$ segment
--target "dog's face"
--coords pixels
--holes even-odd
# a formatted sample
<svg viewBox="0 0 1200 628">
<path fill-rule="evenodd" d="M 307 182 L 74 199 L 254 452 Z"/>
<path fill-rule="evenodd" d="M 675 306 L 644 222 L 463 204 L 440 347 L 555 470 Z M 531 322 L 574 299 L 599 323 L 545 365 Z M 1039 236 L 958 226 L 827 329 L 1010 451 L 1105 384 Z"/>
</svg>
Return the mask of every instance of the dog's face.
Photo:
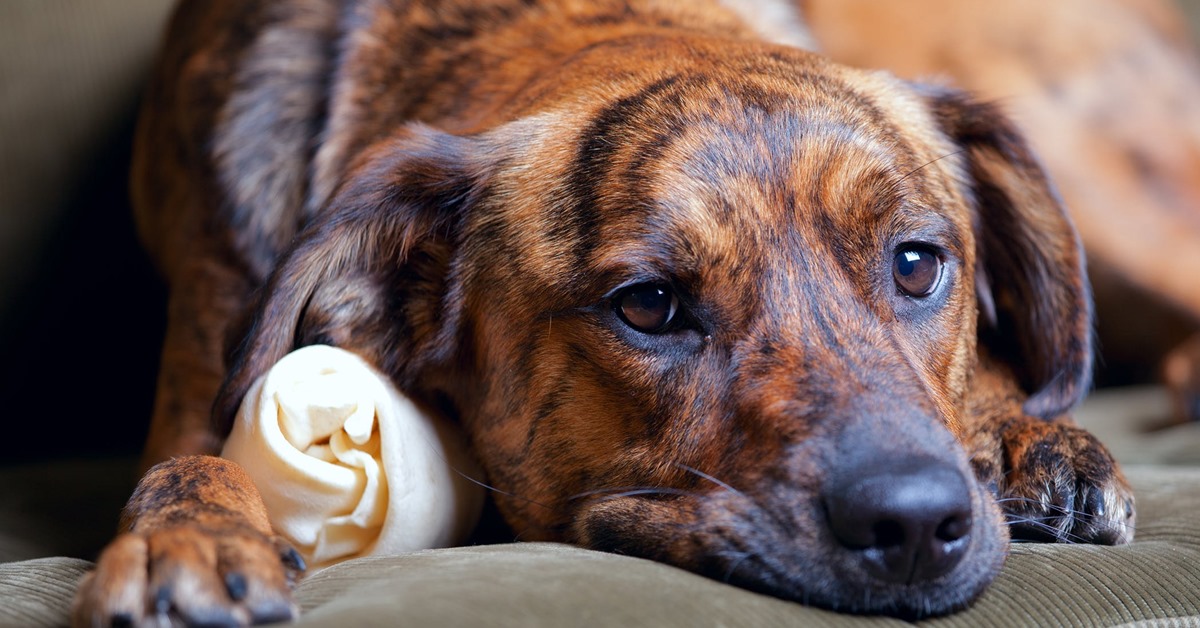
<svg viewBox="0 0 1200 628">
<path fill-rule="evenodd" d="M 553 539 L 652 558 L 779 596 L 852 611 L 921 614 L 946 612 L 967 603 L 991 580 L 1003 559 L 1007 537 L 999 511 L 958 442 L 983 331 L 1009 337 L 992 352 L 1012 363 L 1014 381 L 1031 393 L 1030 411 L 1054 415 L 1077 396 L 1087 364 L 1087 311 L 1077 243 L 1048 186 L 1003 122 L 954 93 L 926 92 L 886 77 L 839 68 L 798 50 L 693 46 L 640 72 L 596 82 L 605 64 L 632 63 L 639 50 L 595 48 L 564 75 L 546 77 L 517 121 L 462 138 L 416 125 L 401 129 L 359 158 L 324 215 L 280 266 L 223 395 L 223 407 L 235 407 L 249 382 L 295 345 L 324 342 L 355 349 L 382 367 L 417 397 L 460 420 L 507 520 L 523 539 Z"/>
</svg>

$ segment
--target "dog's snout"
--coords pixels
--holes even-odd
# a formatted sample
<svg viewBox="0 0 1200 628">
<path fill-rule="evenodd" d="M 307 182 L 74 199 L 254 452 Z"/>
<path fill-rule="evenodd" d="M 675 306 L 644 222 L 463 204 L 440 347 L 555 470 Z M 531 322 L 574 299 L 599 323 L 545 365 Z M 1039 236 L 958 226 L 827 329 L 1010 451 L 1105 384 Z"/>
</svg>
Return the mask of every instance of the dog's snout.
<svg viewBox="0 0 1200 628">
<path fill-rule="evenodd" d="M 947 573 L 957 565 L 966 552 L 972 527 L 972 502 L 968 486 L 961 472 L 951 465 L 935 461 L 894 465 L 877 462 L 844 472 L 830 486 L 825 498 L 829 524 L 836 539 L 869 574 L 881 580 L 900 583 L 912 583 L 934 579 Z"/>
</svg>

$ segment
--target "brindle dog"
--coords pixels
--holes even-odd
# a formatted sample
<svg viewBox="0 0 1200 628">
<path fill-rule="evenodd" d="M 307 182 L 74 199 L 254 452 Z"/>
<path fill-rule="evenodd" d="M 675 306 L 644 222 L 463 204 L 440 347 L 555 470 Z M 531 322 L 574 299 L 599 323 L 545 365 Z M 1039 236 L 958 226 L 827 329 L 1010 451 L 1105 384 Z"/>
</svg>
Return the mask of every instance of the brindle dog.
<svg viewBox="0 0 1200 628">
<path fill-rule="evenodd" d="M 1065 542 L 1124 543 L 1132 538 L 1132 494 L 1106 450 L 1064 415 L 1089 388 L 1091 309 L 1080 244 L 1058 198 L 1024 142 L 997 109 L 957 92 L 842 67 L 804 49 L 800 23 L 770 13 L 786 6 L 667 0 L 185 1 L 176 13 L 138 133 L 134 191 L 143 238 L 171 283 L 170 324 L 146 464 L 156 463 L 129 502 L 125 532 L 106 550 L 78 594 L 74 620 L 82 625 L 173 617 L 198 624 L 259 622 L 293 615 L 288 584 L 303 566 L 271 530 L 254 487 L 237 466 L 213 456 L 250 384 L 288 351 L 314 342 L 336 345 L 363 355 L 418 401 L 464 428 L 507 523 L 525 539 L 557 540 L 659 560 L 758 591 L 845 611 L 910 616 L 945 613 L 967 605 L 997 575 L 1011 536 Z"/>
</svg>

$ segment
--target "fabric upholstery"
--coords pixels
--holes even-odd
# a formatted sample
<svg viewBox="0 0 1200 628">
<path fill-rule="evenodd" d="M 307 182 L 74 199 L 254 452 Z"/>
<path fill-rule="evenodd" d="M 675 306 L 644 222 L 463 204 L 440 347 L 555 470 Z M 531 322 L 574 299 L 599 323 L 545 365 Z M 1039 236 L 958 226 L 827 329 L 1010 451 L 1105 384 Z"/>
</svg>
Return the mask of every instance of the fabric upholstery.
<svg viewBox="0 0 1200 628">
<path fill-rule="evenodd" d="M 409 555 L 358 559 L 313 574 L 300 582 L 296 595 L 305 613 L 298 625 L 335 627 L 406 624 L 420 626 L 733 626 L 807 625 L 836 627 L 905 625 L 894 619 L 843 615 L 755 594 L 658 563 L 553 544 L 518 543 L 417 552 Z M 1200 469 L 1140 466 L 1127 469 L 1139 502 L 1137 541 L 1125 547 L 1015 544 L 1003 572 L 972 608 L 957 614 L 917 623 L 933 627 L 1032 626 L 1200 625 Z M 90 563 L 69 557 L 0 564 L 0 625 L 58 625 L 65 621 L 74 584 Z"/>
</svg>

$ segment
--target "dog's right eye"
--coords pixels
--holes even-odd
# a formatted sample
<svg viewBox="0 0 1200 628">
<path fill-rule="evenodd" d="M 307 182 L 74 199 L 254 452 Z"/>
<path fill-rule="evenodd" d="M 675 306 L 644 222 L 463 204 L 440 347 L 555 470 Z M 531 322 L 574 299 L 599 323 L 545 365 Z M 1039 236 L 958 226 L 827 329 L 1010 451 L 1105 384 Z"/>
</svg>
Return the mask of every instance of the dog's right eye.
<svg viewBox="0 0 1200 628">
<path fill-rule="evenodd" d="M 648 283 L 631 286 L 617 293 L 613 300 L 614 309 L 619 317 L 625 324 L 642 333 L 655 334 L 665 332 L 675 317 L 679 303 L 678 297 L 668 285 L 659 283 Z"/>
<path fill-rule="evenodd" d="M 908 247 L 897 252 L 893 261 L 893 275 L 896 285 L 907 295 L 913 297 L 926 297 L 935 291 L 941 278 L 942 262 L 936 254 L 922 248 Z"/>
</svg>

